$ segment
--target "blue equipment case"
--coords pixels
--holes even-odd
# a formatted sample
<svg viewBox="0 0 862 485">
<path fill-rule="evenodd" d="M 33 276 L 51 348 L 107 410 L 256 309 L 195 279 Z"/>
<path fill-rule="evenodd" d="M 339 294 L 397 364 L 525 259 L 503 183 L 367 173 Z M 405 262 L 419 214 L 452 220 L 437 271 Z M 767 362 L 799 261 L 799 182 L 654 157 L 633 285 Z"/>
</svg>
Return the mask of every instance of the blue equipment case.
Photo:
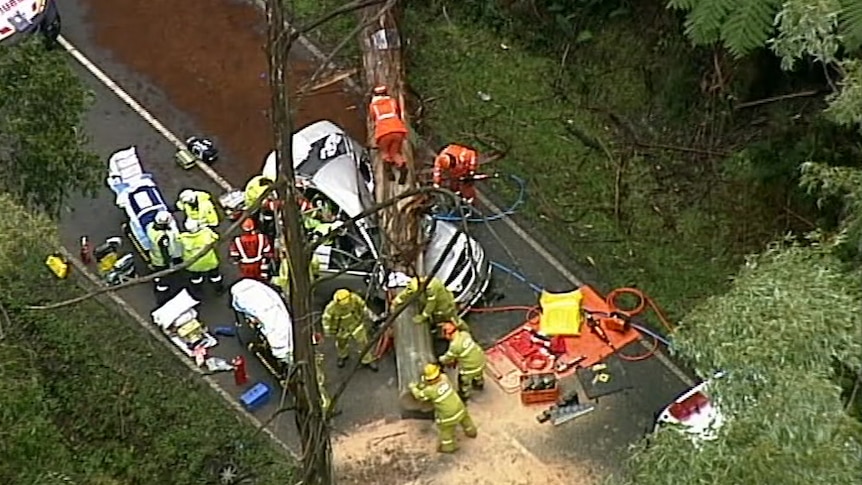
<svg viewBox="0 0 862 485">
<path fill-rule="evenodd" d="M 240 401 L 243 407 L 249 412 L 253 412 L 262 407 L 268 402 L 271 396 L 271 389 L 266 383 L 258 382 L 240 396 Z"/>
</svg>

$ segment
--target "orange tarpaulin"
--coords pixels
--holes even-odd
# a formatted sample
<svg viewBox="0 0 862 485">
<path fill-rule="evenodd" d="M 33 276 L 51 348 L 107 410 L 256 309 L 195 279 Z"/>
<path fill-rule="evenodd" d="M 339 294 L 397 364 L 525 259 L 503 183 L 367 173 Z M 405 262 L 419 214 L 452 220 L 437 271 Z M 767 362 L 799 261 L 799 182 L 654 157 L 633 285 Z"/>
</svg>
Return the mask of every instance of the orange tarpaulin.
<svg viewBox="0 0 862 485">
<path fill-rule="evenodd" d="M 633 327 L 623 332 L 610 329 L 600 324 L 614 347 L 609 346 L 591 329 L 584 327 L 577 336 L 557 336 L 549 339 L 539 332 L 541 315 L 532 318 L 512 331 L 486 351 L 490 372 L 508 392 L 508 387 L 505 382 L 513 383 L 520 373 L 553 372 L 556 362 L 571 362 L 580 357 L 585 357 L 578 364 L 582 367 L 589 367 L 600 362 L 615 352 L 638 339 L 640 335 Z M 580 307 L 588 313 L 609 314 L 612 310 L 601 295 L 589 286 L 582 286 L 577 290 L 581 295 Z M 577 368 L 573 366 L 557 374 L 559 378 L 573 374 Z M 563 347 L 566 351 L 556 358 L 552 358 L 551 347 L 552 342 L 555 351 Z"/>
</svg>

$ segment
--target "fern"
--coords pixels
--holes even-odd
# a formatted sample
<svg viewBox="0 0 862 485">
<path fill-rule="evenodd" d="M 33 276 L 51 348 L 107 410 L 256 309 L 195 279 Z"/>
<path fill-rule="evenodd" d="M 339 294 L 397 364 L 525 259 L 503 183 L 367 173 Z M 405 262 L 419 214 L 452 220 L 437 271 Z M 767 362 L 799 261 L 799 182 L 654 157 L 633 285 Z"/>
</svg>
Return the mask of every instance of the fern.
<svg viewBox="0 0 862 485">
<path fill-rule="evenodd" d="M 849 50 L 854 50 L 862 45 L 862 0 L 841 0 L 842 10 L 842 14 L 840 17 L 839 31 L 843 38 L 844 43 Z"/>
<path fill-rule="evenodd" d="M 721 37 L 721 28 L 736 0 L 698 0 L 687 16 L 685 24 L 685 33 L 695 45 L 701 45 L 710 44 L 718 41 Z"/>
<path fill-rule="evenodd" d="M 699 2 L 699 0 L 670 0 L 667 5 L 666 8 L 675 10 L 688 11 L 692 10 Z"/>
<path fill-rule="evenodd" d="M 740 58 L 754 50 L 764 46 L 774 30 L 774 18 L 781 4 L 780 0 L 736 0 L 731 10 L 721 28 L 721 39 L 724 45 L 734 57 Z"/>
</svg>

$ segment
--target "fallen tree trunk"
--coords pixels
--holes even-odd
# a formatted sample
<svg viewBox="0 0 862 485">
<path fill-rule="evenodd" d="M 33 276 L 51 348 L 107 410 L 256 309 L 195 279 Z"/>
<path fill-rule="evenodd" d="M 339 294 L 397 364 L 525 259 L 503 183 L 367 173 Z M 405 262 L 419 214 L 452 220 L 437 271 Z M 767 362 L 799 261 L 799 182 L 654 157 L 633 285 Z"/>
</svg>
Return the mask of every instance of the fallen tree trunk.
<svg viewBox="0 0 862 485">
<path fill-rule="evenodd" d="M 388 87 L 390 95 L 399 100 L 402 107 L 405 124 L 409 125 L 408 110 L 404 103 L 404 72 L 400 37 L 397 27 L 396 0 L 390 0 L 383 8 L 387 10 L 381 14 L 380 8 L 368 7 L 359 13 L 363 27 L 359 38 L 361 50 L 366 92 L 370 92 L 374 86 L 383 85 Z M 412 198 L 408 198 L 382 212 L 380 222 L 384 238 L 383 251 L 390 271 L 403 273 L 410 276 L 417 275 L 423 267 L 419 204 Z M 395 346 L 399 387 L 399 401 L 403 410 L 408 412 L 429 411 L 428 406 L 415 400 L 408 389 L 408 383 L 420 380 L 423 365 L 435 360 L 430 332 L 427 326 L 415 324 L 412 320 L 416 312 L 416 308 L 406 308 L 395 321 Z M 376 149 L 372 153 L 376 184 L 375 195 L 378 201 L 388 200 L 403 192 L 416 187 L 418 167 L 415 162 L 412 147 L 408 140 L 403 149 L 409 171 L 406 185 L 400 186 L 387 178 L 384 163 Z M 374 146 L 374 120 L 367 116 L 369 146 Z M 393 294 L 403 288 L 393 288 Z"/>
</svg>

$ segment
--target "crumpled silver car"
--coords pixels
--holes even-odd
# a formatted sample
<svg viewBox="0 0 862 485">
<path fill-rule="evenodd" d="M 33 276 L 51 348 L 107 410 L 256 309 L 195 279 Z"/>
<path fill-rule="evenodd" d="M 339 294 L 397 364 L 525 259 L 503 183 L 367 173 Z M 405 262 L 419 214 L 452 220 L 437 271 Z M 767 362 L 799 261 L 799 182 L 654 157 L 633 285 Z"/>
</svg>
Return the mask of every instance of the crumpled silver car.
<svg viewBox="0 0 862 485">
<path fill-rule="evenodd" d="M 371 162 L 365 147 L 347 135 L 340 127 L 329 121 L 324 120 L 310 124 L 293 135 L 292 157 L 298 186 L 304 187 L 305 196 L 313 203 L 331 203 L 336 213 L 337 220 L 344 220 L 357 215 L 374 204 L 373 192 L 374 184 Z M 429 272 L 442 257 L 443 263 L 435 276 L 443 281 L 453 293 L 462 309 L 468 308 L 476 303 L 488 288 L 491 278 L 491 266 L 481 245 L 474 239 L 463 233 L 459 233 L 453 223 L 438 221 L 427 215 L 422 222 L 426 243 L 424 261 Z M 381 236 L 376 217 L 370 216 L 362 219 L 346 232 L 335 238 L 332 243 L 318 248 L 316 254 L 321 263 L 321 271 L 330 273 L 343 272 L 363 277 L 379 291 L 394 277 L 386 273 L 380 262 L 380 249 Z M 274 152 L 267 157 L 263 174 L 275 178 L 275 157 Z M 445 252 L 447 245 L 454 237 L 458 237 L 449 253 Z"/>
</svg>

